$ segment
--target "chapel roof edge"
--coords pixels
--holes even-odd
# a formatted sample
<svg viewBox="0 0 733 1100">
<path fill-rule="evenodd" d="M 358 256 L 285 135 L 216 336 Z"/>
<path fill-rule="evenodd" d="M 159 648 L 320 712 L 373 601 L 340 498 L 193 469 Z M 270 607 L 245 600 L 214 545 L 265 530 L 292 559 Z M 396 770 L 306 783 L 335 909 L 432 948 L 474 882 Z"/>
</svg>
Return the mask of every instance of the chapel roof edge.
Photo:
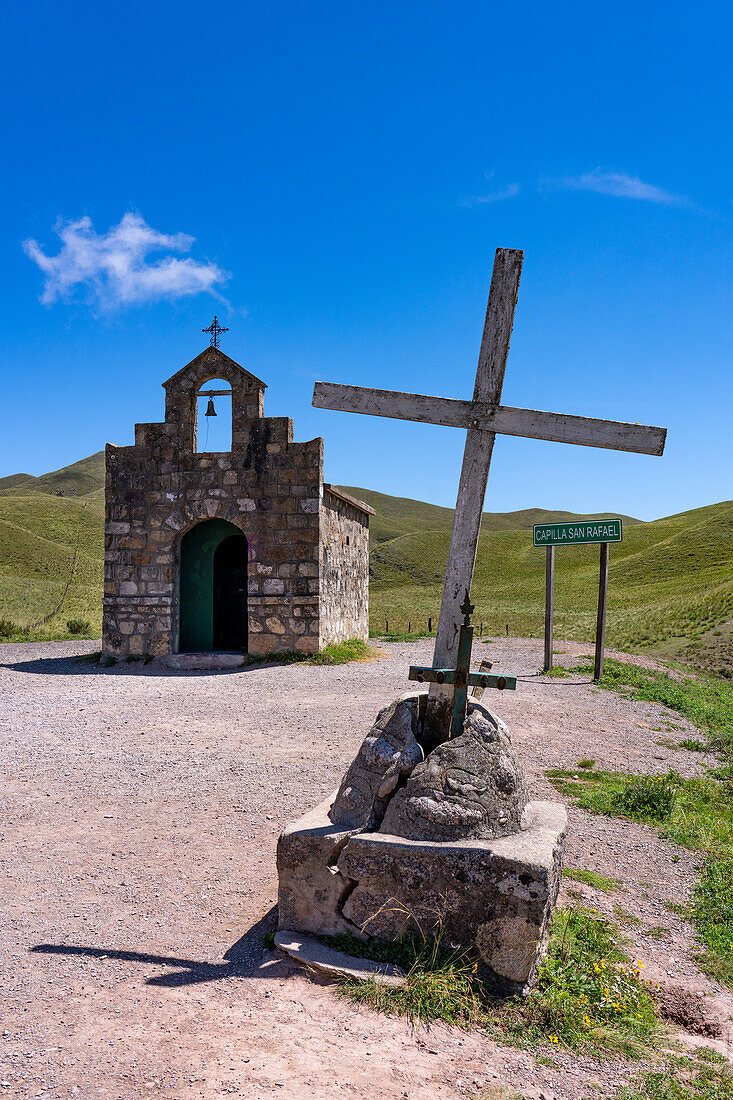
<svg viewBox="0 0 733 1100">
<path fill-rule="evenodd" d="M 267 384 L 223 352 L 218 348 L 207 346 L 201 352 L 162 383 L 163 388 L 167 388 L 178 380 L 185 372 L 198 365 L 199 361 L 205 357 L 210 360 L 213 358 L 218 360 L 230 369 L 234 369 L 262 388 L 266 390 Z"/>
</svg>

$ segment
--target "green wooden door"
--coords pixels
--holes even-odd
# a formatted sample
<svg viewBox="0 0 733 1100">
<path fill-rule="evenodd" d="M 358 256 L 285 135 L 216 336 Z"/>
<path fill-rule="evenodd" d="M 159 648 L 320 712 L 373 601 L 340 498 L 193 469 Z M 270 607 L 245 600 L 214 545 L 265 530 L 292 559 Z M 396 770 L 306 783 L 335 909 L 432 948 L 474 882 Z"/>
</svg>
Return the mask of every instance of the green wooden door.
<svg viewBox="0 0 733 1100">
<path fill-rule="evenodd" d="M 209 652 L 214 650 L 218 640 L 215 636 L 215 599 L 216 595 L 214 561 L 217 549 L 224 539 L 235 538 L 242 541 L 242 557 L 245 563 L 247 559 L 247 542 L 245 537 L 232 523 L 219 519 L 212 519 L 198 524 L 186 533 L 181 541 L 179 585 L 179 652 Z M 242 616 L 244 631 L 239 648 L 246 648 L 246 578 L 245 574 Z"/>
</svg>

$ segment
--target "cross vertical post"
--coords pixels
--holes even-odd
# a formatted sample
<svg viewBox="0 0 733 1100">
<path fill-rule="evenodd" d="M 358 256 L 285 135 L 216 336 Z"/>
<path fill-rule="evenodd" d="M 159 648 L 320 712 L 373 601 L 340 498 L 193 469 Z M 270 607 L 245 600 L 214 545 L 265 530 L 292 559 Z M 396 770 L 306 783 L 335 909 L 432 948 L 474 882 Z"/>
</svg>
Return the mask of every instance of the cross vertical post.
<svg viewBox="0 0 733 1100">
<path fill-rule="evenodd" d="M 662 455 L 667 431 L 663 428 L 499 405 L 523 261 L 523 251 L 497 248 L 480 351 L 473 400 L 467 401 L 334 383 L 315 382 L 313 398 L 314 407 L 463 428 L 467 435 L 447 564 L 432 669 L 411 667 L 409 678 L 430 684 L 424 731 L 437 743 L 449 738 L 461 627 L 460 600 L 470 592 L 495 433 L 646 454 Z M 469 685 L 502 689 L 514 687 L 514 678 L 483 675 L 475 682 L 469 674 Z M 602 627 L 605 631 L 605 596 Z"/>
<path fill-rule="evenodd" d="M 554 555 L 555 549 L 554 545 L 547 545 L 546 550 L 546 588 L 545 611 L 544 658 L 544 671 L 549 672 L 553 666 L 553 635 L 554 603 Z"/>
<path fill-rule="evenodd" d="M 439 617 L 433 663 L 435 668 L 455 665 L 459 636 L 460 602 L 466 592 L 470 592 L 495 433 L 479 429 L 479 420 L 468 428 Z M 519 286 L 523 257 L 522 250 L 496 249 L 494 264 L 476 377 L 473 401 L 497 406 L 500 401 Z M 446 731 L 450 727 L 451 692 L 442 685 L 431 682 L 427 716 L 427 724 Z"/>
</svg>

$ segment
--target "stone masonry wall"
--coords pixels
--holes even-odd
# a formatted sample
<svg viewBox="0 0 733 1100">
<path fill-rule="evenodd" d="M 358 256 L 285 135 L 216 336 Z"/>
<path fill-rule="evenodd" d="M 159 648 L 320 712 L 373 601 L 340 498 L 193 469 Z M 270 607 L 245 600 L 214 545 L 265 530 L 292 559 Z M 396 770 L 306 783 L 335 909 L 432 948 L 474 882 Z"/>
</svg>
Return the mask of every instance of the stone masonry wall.
<svg viewBox="0 0 733 1100">
<path fill-rule="evenodd" d="M 351 498 L 325 485 L 321 508 L 321 553 L 320 562 L 321 584 L 321 646 L 356 637 L 367 642 L 369 635 L 368 597 L 368 559 L 369 547 L 368 514 L 350 502 Z"/>
<path fill-rule="evenodd" d="M 178 650 L 178 587 L 181 538 L 202 519 L 221 518 L 239 527 L 249 542 L 248 612 L 249 652 L 256 654 L 289 650 L 316 653 L 332 629 L 321 621 L 338 613 L 333 596 L 321 604 L 320 577 L 323 548 L 321 521 L 323 439 L 294 443 L 291 419 L 263 417 L 264 384 L 217 349 L 209 348 L 166 382 L 166 422 L 136 425 L 134 447 L 106 446 L 105 578 L 103 652 L 112 656 L 169 654 Z M 212 378 L 224 378 L 232 387 L 232 452 L 226 453 L 195 453 L 197 393 Z M 344 621 L 355 621 L 356 601 L 347 596 L 350 610 Z M 360 524 L 350 518 L 355 533 Z"/>
</svg>

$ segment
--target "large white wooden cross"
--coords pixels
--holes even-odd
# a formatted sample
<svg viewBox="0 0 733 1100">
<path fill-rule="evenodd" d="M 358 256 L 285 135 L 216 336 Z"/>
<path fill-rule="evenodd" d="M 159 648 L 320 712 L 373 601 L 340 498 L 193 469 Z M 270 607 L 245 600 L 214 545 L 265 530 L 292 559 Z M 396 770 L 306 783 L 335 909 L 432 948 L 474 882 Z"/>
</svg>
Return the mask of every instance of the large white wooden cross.
<svg viewBox="0 0 733 1100">
<path fill-rule="evenodd" d="M 471 586 L 491 457 L 496 433 L 655 455 L 662 455 L 667 429 L 504 406 L 500 402 L 524 252 L 499 248 L 496 252 L 472 402 L 317 381 L 312 402 L 316 407 L 466 428 L 467 435 L 445 577 L 433 662 L 435 668 L 454 667 L 461 616 L 460 605 Z M 449 691 L 431 683 L 430 692 L 434 722 L 447 729 L 450 719 Z"/>
</svg>

